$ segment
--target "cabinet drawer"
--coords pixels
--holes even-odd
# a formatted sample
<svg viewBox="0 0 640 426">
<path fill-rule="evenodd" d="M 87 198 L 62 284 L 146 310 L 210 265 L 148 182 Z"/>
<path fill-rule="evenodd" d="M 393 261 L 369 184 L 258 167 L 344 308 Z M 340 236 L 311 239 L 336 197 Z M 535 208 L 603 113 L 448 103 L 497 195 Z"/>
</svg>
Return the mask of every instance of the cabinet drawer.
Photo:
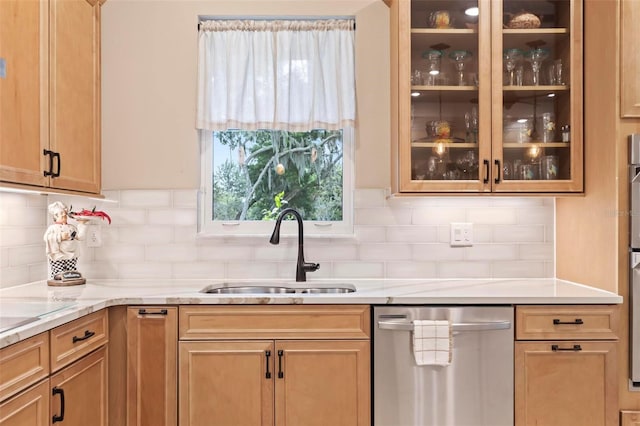
<svg viewBox="0 0 640 426">
<path fill-rule="evenodd" d="M 617 339 L 619 320 L 619 307 L 607 305 L 581 306 L 516 306 L 516 340 L 543 340 L 554 339 L 558 340 L 575 339 Z"/>
<path fill-rule="evenodd" d="M 0 426 L 48 426 L 50 421 L 49 414 L 49 380 L 45 379 L 40 383 L 6 401 L 0 404 Z"/>
<path fill-rule="evenodd" d="M 49 337 L 48 332 L 45 332 L 4 348 L 0 350 L 0 401 L 24 389 L 49 375 L 50 368 L 49 351 Z"/>
<path fill-rule="evenodd" d="M 358 305 L 330 306 L 184 306 L 180 307 L 179 329 L 180 339 L 185 340 L 218 339 L 252 339 L 275 338 L 336 339 L 368 339 L 370 335 L 369 307 Z"/>
<path fill-rule="evenodd" d="M 50 331 L 51 345 L 51 370 L 55 371 L 67 365 L 105 344 L 108 340 L 108 323 L 106 310 L 101 310 L 64 325 L 58 327 Z"/>
</svg>

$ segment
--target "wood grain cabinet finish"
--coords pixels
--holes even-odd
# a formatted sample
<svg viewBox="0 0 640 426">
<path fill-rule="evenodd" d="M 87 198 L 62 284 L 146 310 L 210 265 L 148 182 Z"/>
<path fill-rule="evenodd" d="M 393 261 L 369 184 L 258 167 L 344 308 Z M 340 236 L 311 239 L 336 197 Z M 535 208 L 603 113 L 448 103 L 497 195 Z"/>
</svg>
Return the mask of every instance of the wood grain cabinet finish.
<svg viewBox="0 0 640 426">
<path fill-rule="evenodd" d="M 370 315 L 368 306 L 346 305 L 342 306 L 258 306 L 180 307 L 179 380 L 179 425 L 184 426 L 216 424 L 251 425 L 341 425 L 364 426 L 370 424 L 370 358 L 369 325 Z"/>
<path fill-rule="evenodd" d="M 64 426 L 108 426 L 107 401 L 107 379 L 108 375 L 107 348 L 103 346 L 50 377 L 51 395 L 51 415 L 52 423 L 59 423 Z"/>
<path fill-rule="evenodd" d="M 640 426 L 640 411 L 629 411 L 623 410 L 621 413 L 621 426 Z"/>
<path fill-rule="evenodd" d="M 637 43 L 640 38 L 640 27 L 637 22 L 640 22 L 640 3 L 636 0 L 620 0 L 621 13 L 620 16 L 621 21 L 620 36 L 620 53 L 621 115 L 623 118 L 640 117 L 640 52 L 637 47 Z"/>
<path fill-rule="evenodd" d="M 67 365 L 81 358 L 97 348 L 102 346 L 108 342 L 108 323 L 107 310 L 103 309 L 63 325 L 55 328 L 50 331 L 51 346 L 51 370 L 54 372 Z"/>
<path fill-rule="evenodd" d="M 0 426 L 48 426 L 50 423 L 49 411 L 50 394 L 49 380 L 47 378 L 38 384 L 0 404 Z"/>
<path fill-rule="evenodd" d="M 126 403 L 127 419 L 127 426 L 175 426 L 177 422 L 177 379 L 178 311 L 177 307 L 159 306 L 140 306 L 127 308 L 127 399 Z M 203 396 L 208 394 L 204 391 Z"/>
<path fill-rule="evenodd" d="M 617 308 L 607 306 L 578 307 L 565 306 L 551 307 L 517 306 L 516 311 L 515 375 L 515 426 L 562 426 L 573 424 L 584 426 L 618 426 L 617 396 L 617 318 Z"/>
<path fill-rule="evenodd" d="M 0 79 L 0 173 L 0 181 L 15 184 L 94 194 L 99 193 L 101 184 L 100 113 L 100 3 L 96 0 L 45 0 L 39 1 L 3 0 L 0 4 L 0 37 L 3 41 L 2 57 L 6 65 L 6 76 Z"/>
<path fill-rule="evenodd" d="M 50 371 L 49 348 L 49 333 L 45 332 L 6 347 L 0 350 L 0 401 L 2 401 L 48 376 Z"/>
</svg>

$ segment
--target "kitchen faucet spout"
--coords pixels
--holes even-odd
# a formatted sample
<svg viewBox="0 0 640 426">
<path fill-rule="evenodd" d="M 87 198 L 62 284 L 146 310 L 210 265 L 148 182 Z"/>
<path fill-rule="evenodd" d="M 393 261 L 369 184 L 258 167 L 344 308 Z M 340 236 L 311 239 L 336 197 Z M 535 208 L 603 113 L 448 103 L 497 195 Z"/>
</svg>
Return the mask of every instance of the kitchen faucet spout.
<svg viewBox="0 0 640 426">
<path fill-rule="evenodd" d="M 317 270 L 321 266 L 317 263 L 305 262 L 304 257 L 304 249 L 303 220 L 299 212 L 292 208 L 285 208 L 279 215 L 276 220 L 276 223 L 270 239 L 270 243 L 275 245 L 279 244 L 280 231 L 281 223 L 284 217 L 288 215 L 293 215 L 296 219 L 298 223 L 298 252 L 296 272 L 296 282 L 302 282 L 306 281 L 306 272 L 312 272 Z"/>
</svg>

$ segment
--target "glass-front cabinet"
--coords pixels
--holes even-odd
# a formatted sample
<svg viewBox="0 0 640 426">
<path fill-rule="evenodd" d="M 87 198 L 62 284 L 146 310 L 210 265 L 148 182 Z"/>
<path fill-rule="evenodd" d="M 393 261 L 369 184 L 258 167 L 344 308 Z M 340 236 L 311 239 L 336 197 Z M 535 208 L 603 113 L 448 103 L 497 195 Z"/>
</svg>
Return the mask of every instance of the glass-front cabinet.
<svg viewBox="0 0 640 426">
<path fill-rule="evenodd" d="M 578 0 L 391 0 L 392 44 L 393 110 L 398 112 L 394 118 L 395 190 L 400 193 L 425 192 L 537 192 L 544 193 L 579 192 L 583 190 L 582 109 L 582 2 Z"/>
</svg>

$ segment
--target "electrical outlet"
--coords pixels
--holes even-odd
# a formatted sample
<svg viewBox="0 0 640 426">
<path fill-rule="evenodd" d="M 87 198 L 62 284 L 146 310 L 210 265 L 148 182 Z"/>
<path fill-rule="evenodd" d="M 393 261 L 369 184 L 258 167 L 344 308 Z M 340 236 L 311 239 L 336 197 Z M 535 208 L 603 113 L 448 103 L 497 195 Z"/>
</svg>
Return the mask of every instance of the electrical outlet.
<svg viewBox="0 0 640 426">
<path fill-rule="evenodd" d="M 87 225 L 87 228 L 85 238 L 87 247 L 100 247 L 102 244 L 101 229 L 100 225 Z"/>
<path fill-rule="evenodd" d="M 450 246 L 473 246 L 473 228 L 472 223 L 451 223 L 451 229 Z"/>
</svg>

